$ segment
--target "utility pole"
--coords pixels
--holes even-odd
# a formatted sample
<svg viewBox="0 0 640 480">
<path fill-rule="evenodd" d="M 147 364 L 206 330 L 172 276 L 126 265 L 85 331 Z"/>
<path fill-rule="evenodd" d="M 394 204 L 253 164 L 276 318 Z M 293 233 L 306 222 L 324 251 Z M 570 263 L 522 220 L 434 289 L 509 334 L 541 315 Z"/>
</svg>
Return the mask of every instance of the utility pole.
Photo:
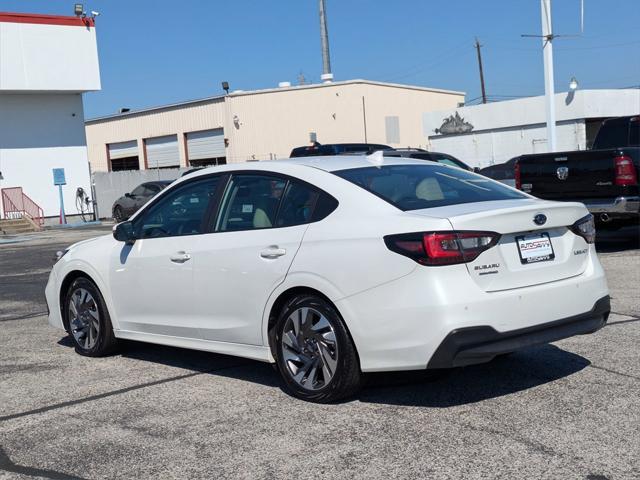
<svg viewBox="0 0 640 480">
<path fill-rule="evenodd" d="M 481 45 L 476 37 L 475 47 L 477 51 L 477 55 L 479 68 L 481 88 L 482 98 L 482 103 L 485 104 L 487 103 L 484 80 L 482 60 L 480 47 L 481 49 Z"/>
<path fill-rule="evenodd" d="M 547 145 L 549 153 L 557 151 L 556 132 L 555 94 L 554 83 L 553 46 L 553 40 L 558 37 L 577 36 L 582 35 L 584 26 L 584 0 L 580 0 L 580 35 L 557 35 L 553 33 L 551 14 L 551 0 L 540 0 L 541 8 L 542 35 L 537 35 L 525 34 L 520 36 L 525 37 L 542 38 L 544 68 L 545 88 L 546 123 L 547 127 Z"/>
<path fill-rule="evenodd" d="M 321 37 L 322 58 L 323 64 L 323 72 L 320 79 L 325 83 L 330 83 L 333 79 L 333 75 L 331 71 L 329 47 L 328 30 L 327 28 L 325 0 L 319 0 L 320 33 Z"/>
<path fill-rule="evenodd" d="M 545 98 L 546 110 L 547 140 L 548 152 L 556 152 L 556 129 L 555 100 L 554 81 L 553 58 L 553 49 L 552 44 L 554 37 L 552 29 L 551 14 L 551 0 L 541 0 L 542 39 L 543 45 L 544 72 L 545 80 Z"/>
</svg>

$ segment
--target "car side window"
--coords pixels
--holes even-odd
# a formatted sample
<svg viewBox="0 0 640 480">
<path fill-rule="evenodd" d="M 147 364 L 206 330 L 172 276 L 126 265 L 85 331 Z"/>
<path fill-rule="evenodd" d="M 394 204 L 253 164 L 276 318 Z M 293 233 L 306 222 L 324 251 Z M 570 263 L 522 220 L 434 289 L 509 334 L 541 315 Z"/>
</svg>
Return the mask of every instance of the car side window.
<svg viewBox="0 0 640 480">
<path fill-rule="evenodd" d="M 460 166 L 451 160 L 443 157 L 441 158 L 439 158 L 436 160 L 438 163 L 459 168 Z"/>
<path fill-rule="evenodd" d="M 160 187 L 156 185 L 152 184 L 148 184 L 146 185 L 145 194 L 147 196 L 152 196 L 156 194 L 160 191 Z"/>
<path fill-rule="evenodd" d="M 305 183 L 294 181 L 290 181 L 287 186 L 276 222 L 276 227 L 284 227 L 304 224 L 309 223 L 312 219 L 316 205 L 320 196 L 320 192 L 316 189 Z"/>
<path fill-rule="evenodd" d="M 143 184 L 144 185 L 140 185 L 134 189 L 131 193 L 132 196 L 140 196 L 144 195 L 145 189 L 145 185 Z"/>
<path fill-rule="evenodd" d="M 204 233 L 205 224 L 204 220 L 210 203 L 214 197 L 220 177 L 210 177 L 203 180 L 190 182 L 182 186 L 178 186 L 168 193 L 157 203 L 151 206 L 134 224 L 134 231 L 137 238 L 154 238 L 190 235 Z"/>
<path fill-rule="evenodd" d="M 232 176 L 226 190 L 216 224 L 215 231 L 236 231 L 269 228 L 275 226 L 276 218 L 280 203 L 287 181 L 281 177 L 255 174 L 240 174 Z"/>
</svg>

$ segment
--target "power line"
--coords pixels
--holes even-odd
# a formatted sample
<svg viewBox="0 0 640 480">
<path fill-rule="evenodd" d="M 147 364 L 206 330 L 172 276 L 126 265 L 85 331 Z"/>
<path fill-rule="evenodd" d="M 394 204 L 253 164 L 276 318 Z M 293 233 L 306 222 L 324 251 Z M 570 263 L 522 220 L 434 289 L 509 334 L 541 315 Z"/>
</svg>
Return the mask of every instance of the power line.
<svg viewBox="0 0 640 480">
<path fill-rule="evenodd" d="M 631 42 L 627 42 L 614 44 L 602 45 L 587 47 L 561 47 L 556 50 L 568 51 L 573 50 L 589 50 L 604 49 L 624 46 L 635 45 L 640 44 L 640 41 L 635 41 Z"/>
<path fill-rule="evenodd" d="M 410 67 L 402 73 L 397 74 L 384 78 L 387 80 L 396 80 L 414 76 L 453 58 L 458 52 L 466 48 L 468 44 L 464 42 L 459 45 L 451 49 L 436 57 L 423 62 L 421 62 Z"/>
</svg>

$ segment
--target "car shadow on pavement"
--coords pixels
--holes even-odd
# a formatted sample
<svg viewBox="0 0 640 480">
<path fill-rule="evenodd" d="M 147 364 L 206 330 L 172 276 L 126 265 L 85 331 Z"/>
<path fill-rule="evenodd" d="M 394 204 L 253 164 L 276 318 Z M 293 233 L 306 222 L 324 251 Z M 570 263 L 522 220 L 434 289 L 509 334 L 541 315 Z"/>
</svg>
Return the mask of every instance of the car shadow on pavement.
<svg viewBox="0 0 640 480">
<path fill-rule="evenodd" d="M 118 355 L 127 358 L 183 369 L 195 373 L 207 374 L 231 377 L 273 387 L 280 387 L 280 382 L 277 372 L 267 363 L 227 355 L 148 343 L 131 341 L 121 341 L 122 345 Z M 62 346 L 73 348 L 75 346 L 68 335 L 56 342 Z"/>
<path fill-rule="evenodd" d="M 597 231 L 596 248 L 599 253 L 608 253 L 619 252 L 629 250 L 640 249 L 640 228 L 632 226 L 614 230 L 607 230 L 601 229 Z"/>
<path fill-rule="evenodd" d="M 506 356 L 498 357 L 489 363 L 444 371 L 440 371 L 440 375 L 424 375 L 425 372 L 411 372 L 369 375 L 369 388 L 365 388 L 358 397 L 361 402 L 439 408 L 445 408 L 474 403 L 519 392 L 564 378 L 577 372 L 590 365 L 590 361 L 581 356 L 564 350 L 553 345 L 548 344 L 522 350 Z"/>
<path fill-rule="evenodd" d="M 445 408 L 473 403 L 515 393 L 552 382 L 569 376 L 589 366 L 591 362 L 583 357 L 548 344 L 522 350 L 506 356 L 499 357 L 486 364 L 446 370 L 365 374 L 365 386 L 356 397 L 345 399 L 341 403 L 356 401 L 381 404 Z M 119 354 L 123 357 L 179 368 L 200 374 L 214 375 L 237 379 L 283 390 L 279 375 L 271 365 L 261 362 L 220 354 L 138 342 L 125 341 Z M 68 336 L 57 342 L 63 346 L 74 347 Z"/>
</svg>

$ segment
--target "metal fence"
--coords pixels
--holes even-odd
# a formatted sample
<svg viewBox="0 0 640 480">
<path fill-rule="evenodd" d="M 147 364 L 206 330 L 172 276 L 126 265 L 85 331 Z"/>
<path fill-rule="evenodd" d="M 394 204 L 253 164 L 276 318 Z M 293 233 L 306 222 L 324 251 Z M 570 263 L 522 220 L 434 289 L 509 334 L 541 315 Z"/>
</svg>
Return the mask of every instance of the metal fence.
<svg viewBox="0 0 640 480">
<path fill-rule="evenodd" d="M 173 180 L 178 178 L 182 173 L 188 169 L 184 168 L 180 169 L 173 169 L 138 170 L 109 172 L 97 172 L 93 173 L 92 177 L 95 199 L 97 203 L 96 210 L 99 219 L 112 218 L 112 207 L 114 202 L 120 197 L 126 193 L 130 192 L 137 186 L 145 182 L 157 180 Z"/>
</svg>

